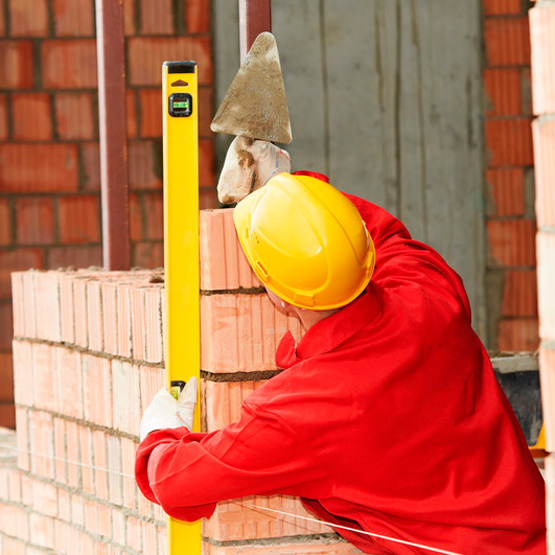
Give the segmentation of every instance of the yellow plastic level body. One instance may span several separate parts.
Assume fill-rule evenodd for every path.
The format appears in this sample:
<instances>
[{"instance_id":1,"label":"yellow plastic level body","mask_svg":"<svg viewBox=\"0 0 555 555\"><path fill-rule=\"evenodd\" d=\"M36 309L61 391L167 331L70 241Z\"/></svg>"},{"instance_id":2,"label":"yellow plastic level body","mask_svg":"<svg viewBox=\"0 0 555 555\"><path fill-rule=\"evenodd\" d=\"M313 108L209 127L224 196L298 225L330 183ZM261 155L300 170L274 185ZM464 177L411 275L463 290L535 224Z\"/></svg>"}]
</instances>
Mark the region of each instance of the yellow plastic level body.
<instances>
[{"instance_id":1,"label":"yellow plastic level body","mask_svg":"<svg viewBox=\"0 0 555 555\"><path fill-rule=\"evenodd\" d=\"M174 380L186 381L192 376L199 378L200 370L199 270L199 221L198 106L198 73L196 62L164 62L162 79L163 91L163 152L164 174L164 238L165 280L165 361L168 388ZM185 554L196 555L201 553L201 521L189 524L168 517L168 553L172 555ZM197 402L193 429L200 432L200 410Z\"/></svg>"}]
</instances>

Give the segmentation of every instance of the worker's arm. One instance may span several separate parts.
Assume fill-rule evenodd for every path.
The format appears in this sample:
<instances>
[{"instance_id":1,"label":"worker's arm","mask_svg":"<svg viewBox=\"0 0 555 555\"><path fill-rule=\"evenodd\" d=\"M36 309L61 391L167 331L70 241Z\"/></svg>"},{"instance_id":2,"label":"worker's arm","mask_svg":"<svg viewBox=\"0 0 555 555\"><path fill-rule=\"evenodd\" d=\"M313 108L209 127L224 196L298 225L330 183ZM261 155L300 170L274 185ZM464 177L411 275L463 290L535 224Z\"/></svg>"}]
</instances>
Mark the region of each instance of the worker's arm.
<instances>
[{"instance_id":1,"label":"worker's arm","mask_svg":"<svg viewBox=\"0 0 555 555\"><path fill-rule=\"evenodd\" d=\"M318 457L304 452L303 441L299 440L298 435L283 419L257 406L246 403L243 407L241 421L210 434L191 433L185 427L155 431L149 434L137 450L135 472L139 488L148 499L161 505L165 512L178 519L190 521L211 515L218 501L256 494L268 495L277 492L294 494L296 486L302 483L303 495L310 495L311 483L316 484L323 478L321 467L317 463Z\"/></svg>"}]
</instances>

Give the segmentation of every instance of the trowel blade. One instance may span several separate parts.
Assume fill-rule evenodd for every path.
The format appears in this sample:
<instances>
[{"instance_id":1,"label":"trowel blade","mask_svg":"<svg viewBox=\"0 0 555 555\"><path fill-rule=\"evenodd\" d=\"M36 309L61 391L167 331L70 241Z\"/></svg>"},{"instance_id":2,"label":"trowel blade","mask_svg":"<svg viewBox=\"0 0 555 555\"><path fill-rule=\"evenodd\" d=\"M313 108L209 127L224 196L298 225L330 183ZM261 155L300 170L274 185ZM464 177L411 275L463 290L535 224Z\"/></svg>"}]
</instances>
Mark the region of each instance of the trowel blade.
<instances>
[{"instance_id":1,"label":"trowel blade","mask_svg":"<svg viewBox=\"0 0 555 555\"><path fill-rule=\"evenodd\" d=\"M257 37L243 63L230 86L211 124L211 131L287 144L292 141L291 125L286 100L277 45L272 33L264 32Z\"/></svg>"}]
</instances>

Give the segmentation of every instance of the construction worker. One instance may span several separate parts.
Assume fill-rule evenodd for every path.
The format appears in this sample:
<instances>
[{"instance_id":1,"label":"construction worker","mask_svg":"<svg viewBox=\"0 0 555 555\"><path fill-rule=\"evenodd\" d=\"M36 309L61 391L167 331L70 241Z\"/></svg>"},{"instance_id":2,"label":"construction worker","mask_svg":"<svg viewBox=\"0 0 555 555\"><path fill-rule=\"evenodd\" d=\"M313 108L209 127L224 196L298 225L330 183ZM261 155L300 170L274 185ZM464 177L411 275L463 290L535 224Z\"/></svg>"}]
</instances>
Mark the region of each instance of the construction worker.
<instances>
[{"instance_id":1,"label":"construction worker","mask_svg":"<svg viewBox=\"0 0 555 555\"><path fill-rule=\"evenodd\" d=\"M218 501L256 494L283 494L301 497L305 506L322 521L361 531L336 530L363 552L378 554L426 553L428 547L447 553L478 554L545 554L544 485L513 413L495 378L487 353L471 327L470 308L461 279L431 247L413 240L401 222L376 205L336 191L322 175L304 172L296 175L282 172L238 204L233 214L237 233L249 262L278 308L298 315L307 331L297 344L288 332L275 353L277 364L284 369L245 400L240 421L209 434L190 432L196 397L196 380L191 380L180 404L163 389L144 413L136 462L136 479L143 494L173 517L188 521L211 516Z\"/></svg>"}]
</instances>

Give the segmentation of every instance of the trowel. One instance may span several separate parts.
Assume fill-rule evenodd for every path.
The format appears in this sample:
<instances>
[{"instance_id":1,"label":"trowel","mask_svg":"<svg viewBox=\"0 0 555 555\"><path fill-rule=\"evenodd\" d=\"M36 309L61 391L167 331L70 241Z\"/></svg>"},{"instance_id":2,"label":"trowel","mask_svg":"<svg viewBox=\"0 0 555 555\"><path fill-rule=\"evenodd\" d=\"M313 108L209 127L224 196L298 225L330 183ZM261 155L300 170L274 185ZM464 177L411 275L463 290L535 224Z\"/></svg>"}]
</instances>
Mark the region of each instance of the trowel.
<instances>
[{"instance_id":1,"label":"trowel","mask_svg":"<svg viewBox=\"0 0 555 555\"><path fill-rule=\"evenodd\" d=\"M292 140L291 125L286 100L276 40L270 32L264 32L257 37L227 92L211 124L211 130L215 132L236 135L236 139L230 145L218 184L218 197L222 203L227 204L239 201L252 191L264 185L270 177L283 171L290 171L291 161L288 153L272 143L289 144Z\"/></svg>"}]
</instances>

